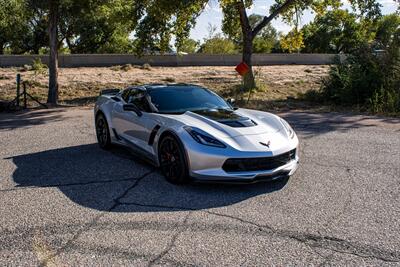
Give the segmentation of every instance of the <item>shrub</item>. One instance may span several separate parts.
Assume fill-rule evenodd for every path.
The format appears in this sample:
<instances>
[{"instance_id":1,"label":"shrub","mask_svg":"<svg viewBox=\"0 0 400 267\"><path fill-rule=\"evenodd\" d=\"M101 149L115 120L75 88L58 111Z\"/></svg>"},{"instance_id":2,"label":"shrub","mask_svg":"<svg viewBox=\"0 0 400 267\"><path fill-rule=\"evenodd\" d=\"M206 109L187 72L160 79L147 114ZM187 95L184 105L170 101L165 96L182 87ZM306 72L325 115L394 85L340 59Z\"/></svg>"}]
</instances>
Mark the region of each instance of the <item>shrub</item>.
<instances>
[{"instance_id":1,"label":"shrub","mask_svg":"<svg viewBox=\"0 0 400 267\"><path fill-rule=\"evenodd\" d=\"M126 72L130 71L133 67L132 66L131 64L126 64L122 66L121 65L121 70L125 71Z\"/></svg>"},{"instance_id":2,"label":"shrub","mask_svg":"<svg viewBox=\"0 0 400 267\"><path fill-rule=\"evenodd\" d=\"M151 68L151 65L148 63L144 63L146 64L143 64L141 68L145 70L149 70L150 72Z\"/></svg>"},{"instance_id":3,"label":"shrub","mask_svg":"<svg viewBox=\"0 0 400 267\"><path fill-rule=\"evenodd\" d=\"M323 81L322 92L324 98L336 104L345 105L357 105L365 108L371 111L381 113L391 113L400 112L400 49L398 43L394 43L384 51L377 52L369 45L364 45L360 47L343 62L337 62L331 67L328 78Z\"/></svg>"},{"instance_id":4,"label":"shrub","mask_svg":"<svg viewBox=\"0 0 400 267\"><path fill-rule=\"evenodd\" d=\"M31 66L33 68L31 68L35 73L36 74L44 74L47 70L47 65L43 64L40 58L35 58Z\"/></svg>"},{"instance_id":5,"label":"shrub","mask_svg":"<svg viewBox=\"0 0 400 267\"><path fill-rule=\"evenodd\" d=\"M120 71L121 70L121 66L117 65L113 66L111 66L110 69L114 71Z\"/></svg>"}]
</instances>

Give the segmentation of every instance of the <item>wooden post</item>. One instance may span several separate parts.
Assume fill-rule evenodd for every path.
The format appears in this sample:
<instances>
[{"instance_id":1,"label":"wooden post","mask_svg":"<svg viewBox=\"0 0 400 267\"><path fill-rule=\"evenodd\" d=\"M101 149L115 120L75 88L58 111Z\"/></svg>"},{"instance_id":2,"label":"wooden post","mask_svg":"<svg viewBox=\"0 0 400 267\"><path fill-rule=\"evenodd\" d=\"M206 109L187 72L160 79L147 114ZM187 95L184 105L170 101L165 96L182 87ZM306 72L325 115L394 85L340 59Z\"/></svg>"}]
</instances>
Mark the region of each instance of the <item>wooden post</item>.
<instances>
[{"instance_id":1,"label":"wooden post","mask_svg":"<svg viewBox=\"0 0 400 267\"><path fill-rule=\"evenodd\" d=\"M21 75L19 74L18 73L16 78L17 84L16 99L16 104L17 108L19 107L20 103L20 89Z\"/></svg>"},{"instance_id":2,"label":"wooden post","mask_svg":"<svg viewBox=\"0 0 400 267\"><path fill-rule=\"evenodd\" d=\"M28 108L27 107L27 95L26 88L26 84L27 83L23 82L23 89L24 103L24 109Z\"/></svg>"}]
</instances>

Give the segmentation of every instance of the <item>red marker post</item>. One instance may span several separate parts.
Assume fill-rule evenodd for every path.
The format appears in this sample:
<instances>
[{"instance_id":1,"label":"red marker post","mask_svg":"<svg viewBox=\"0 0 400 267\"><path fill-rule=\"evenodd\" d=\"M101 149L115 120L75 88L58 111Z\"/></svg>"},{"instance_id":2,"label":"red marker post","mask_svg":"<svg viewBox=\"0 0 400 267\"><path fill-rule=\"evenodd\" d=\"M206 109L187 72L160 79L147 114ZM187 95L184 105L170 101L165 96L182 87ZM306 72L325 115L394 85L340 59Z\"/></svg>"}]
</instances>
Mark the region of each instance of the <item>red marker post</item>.
<instances>
[{"instance_id":1,"label":"red marker post","mask_svg":"<svg viewBox=\"0 0 400 267\"><path fill-rule=\"evenodd\" d=\"M239 75L243 76L247 74L248 73L250 69L248 65L244 62L241 62L241 63L237 65L235 69L239 74Z\"/></svg>"}]
</instances>

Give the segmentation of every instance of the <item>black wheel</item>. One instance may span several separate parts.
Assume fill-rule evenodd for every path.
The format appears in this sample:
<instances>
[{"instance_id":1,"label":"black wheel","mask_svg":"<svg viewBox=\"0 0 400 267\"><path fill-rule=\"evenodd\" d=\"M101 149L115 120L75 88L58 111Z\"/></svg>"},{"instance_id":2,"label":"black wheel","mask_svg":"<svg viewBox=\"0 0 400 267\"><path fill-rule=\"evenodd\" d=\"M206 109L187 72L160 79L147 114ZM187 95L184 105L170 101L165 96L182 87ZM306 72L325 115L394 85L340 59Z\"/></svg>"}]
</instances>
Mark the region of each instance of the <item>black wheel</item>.
<instances>
[{"instance_id":1,"label":"black wheel","mask_svg":"<svg viewBox=\"0 0 400 267\"><path fill-rule=\"evenodd\" d=\"M175 137L168 135L163 138L159 146L159 159L161 170L163 174L170 183L177 184L182 184L188 182L188 170L185 157L184 150L182 146Z\"/></svg>"},{"instance_id":2,"label":"black wheel","mask_svg":"<svg viewBox=\"0 0 400 267\"><path fill-rule=\"evenodd\" d=\"M103 114L99 114L96 118L96 133L99 146L103 149L109 149L111 146L111 139L108 124Z\"/></svg>"}]
</instances>

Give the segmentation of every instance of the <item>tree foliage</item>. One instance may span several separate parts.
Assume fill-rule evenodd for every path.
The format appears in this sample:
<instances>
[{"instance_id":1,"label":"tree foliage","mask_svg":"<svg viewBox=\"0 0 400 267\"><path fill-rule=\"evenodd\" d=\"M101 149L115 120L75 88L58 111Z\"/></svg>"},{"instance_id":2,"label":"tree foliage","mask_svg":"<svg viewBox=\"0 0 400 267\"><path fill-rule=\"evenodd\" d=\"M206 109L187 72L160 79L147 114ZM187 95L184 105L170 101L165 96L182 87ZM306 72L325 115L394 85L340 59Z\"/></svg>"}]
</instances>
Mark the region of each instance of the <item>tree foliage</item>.
<instances>
[{"instance_id":1,"label":"tree foliage","mask_svg":"<svg viewBox=\"0 0 400 267\"><path fill-rule=\"evenodd\" d=\"M72 53L126 53L132 50L132 44L128 37L135 25L135 21L132 18L133 9L131 0L93 1L83 1L71 0L62 6L63 13L67 14L62 17L60 24L60 28L61 40L65 40L65 42Z\"/></svg>"},{"instance_id":2,"label":"tree foliage","mask_svg":"<svg viewBox=\"0 0 400 267\"><path fill-rule=\"evenodd\" d=\"M276 29L270 24L266 25L254 39L253 44L253 53L270 53L274 49L276 49L279 45L278 33ZM242 31L238 20L233 20L230 16L232 13L225 15L223 20L222 29L225 34L238 46L238 51L242 51L243 38ZM249 25L253 28L262 21L263 17L262 15L255 14L251 14L248 19L249 19ZM227 6L224 10L224 12L231 12L226 8L232 8L232 6Z\"/></svg>"},{"instance_id":3,"label":"tree foliage","mask_svg":"<svg viewBox=\"0 0 400 267\"><path fill-rule=\"evenodd\" d=\"M188 53L196 53L200 45L199 41L193 40L195 39L185 38L181 43L179 47L177 47L177 51L179 52Z\"/></svg>"},{"instance_id":4,"label":"tree foliage","mask_svg":"<svg viewBox=\"0 0 400 267\"><path fill-rule=\"evenodd\" d=\"M236 46L234 42L228 38L225 37L220 34L218 34L209 39L206 39L204 43L201 46L199 50L200 53L211 54L236 54L238 51Z\"/></svg>"},{"instance_id":5,"label":"tree foliage","mask_svg":"<svg viewBox=\"0 0 400 267\"><path fill-rule=\"evenodd\" d=\"M300 52L301 49L304 48L303 36L303 32L298 30L299 29L295 28L286 35L281 35L280 44L281 47L283 51L286 51L290 53L296 52Z\"/></svg>"},{"instance_id":6,"label":"tree foliage","mask_svg":"<svg viewBox=\"0 0 400 267\"><path fill-rule=\"evenodd\" d=\"M90 0L86 1L74 0L59 0L59 11L61 15L59 20L58 31L59 48L66 46L71 53L115 53L132 52L132 42L129 37L136 25L134 10L132 4L132 0ZM0 50L6 48L12 53L16 54L29 53L37 54L43 51L48 51L47 47L49 42L48 31L48 16L50 0L0 0Z\"/></svg>"},{"instance_id":7,"label":"tree foliage","mask_svg":"<svg viewBox=\"0 0 400 267\"><path fill-rule=\"evenodd\" d=\"M303 27L302 32L304 36L304 47L303 52L312 53L350 53L357 47L364 42L368 41L369 37L366 28L357 19L356 15L345 10L336 10L330 11L321 16L317 17L313 22Z\"/></svg>"},{"instance_id":8,"label":"tree foliage","mask_svg":"<svg viewBox=\"0 0 400 267\"><path fill-rule=\"evenodd\" d=\"M26 43L27 35L32 35L32 28L38 28L34 25L37 21L29 21L29 16L25 1L21 0L0 0L0 54L3 54L7 48L9 52L18 54L21 51L25 50L24 48L35 42ZM36 23L41 24L40 21ZM29 39L33 39L33 35L32 37Z\"/></svg>"}]
</instances>

